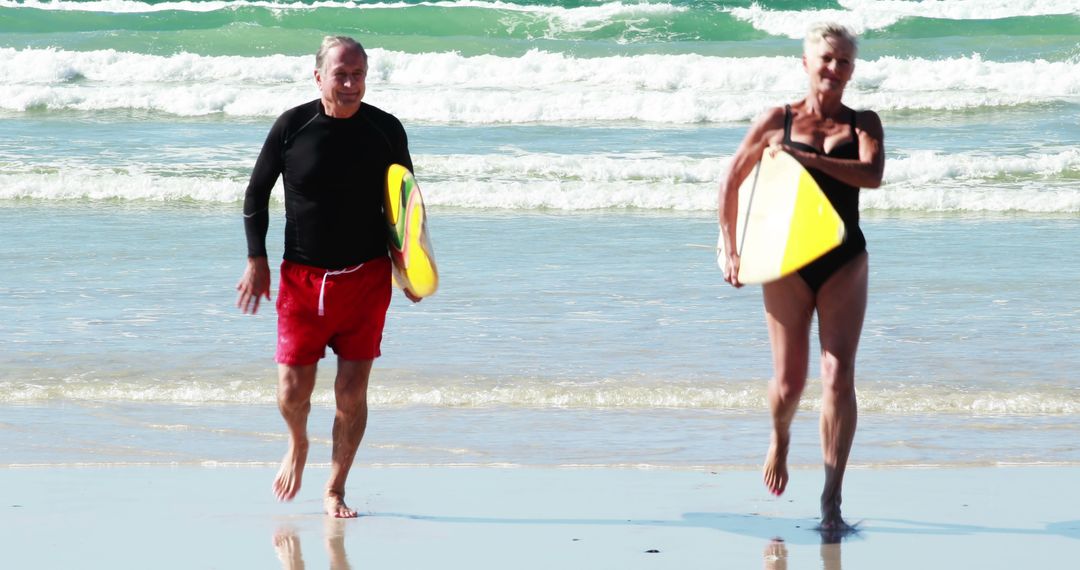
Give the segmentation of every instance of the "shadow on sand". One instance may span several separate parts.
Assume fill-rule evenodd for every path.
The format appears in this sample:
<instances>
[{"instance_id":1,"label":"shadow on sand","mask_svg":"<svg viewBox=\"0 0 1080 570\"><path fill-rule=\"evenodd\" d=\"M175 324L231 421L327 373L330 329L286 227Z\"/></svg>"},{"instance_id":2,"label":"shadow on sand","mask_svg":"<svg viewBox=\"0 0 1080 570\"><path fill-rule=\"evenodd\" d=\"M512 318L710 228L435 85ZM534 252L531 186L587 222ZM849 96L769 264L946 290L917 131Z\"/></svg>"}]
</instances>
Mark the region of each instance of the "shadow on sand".
<instances>
[{"instance_id":1,"label":"shadow on sand","mask_svg":"<svg viewBox=\"0 0 1080 570\"><path fill-rule=\"evenodd\" d=\"M385 512L368 515L379 517L393 517L444 523L519 525L598 525L621 526L651 526L673 528L705 528L768 540L779 537L791 544L833 544L851 540L863 539L865 535L889 533L944 536L955 535L1054 535L1080 540L1080 521L1066 521L1051 523L1042 528L1023 528L944 523L898 519L876 519L872 521L860 521L845 529L831 530L818 528L817 519L802 519L775 517L757 514L707 513L684 513L680 519L599 519L577 518L525 518L440 516Z\"/></svg>"},{"instance_id":2,"label":"shadow on sand","mask_svg":"<svg viewBox=\"0 0 1080 570\"><path fill-rule=\"evenodd\" d=\"M787 570L787 545L819 545L822 564L825 570L842 570L841 547L844 542L865 539L865 534L899 534L945 536L980 535L1054 535L1080 540L1080 519L1047 524L1044 528L1017 528L929 522L904 519L879 519L867 524L859 523L838 531L818 528L816 520L785 518L754 514L710 513L686 513L679 519L518 518L492 517L444 516L383 512L367 514L363 517L384 517L453 524L534 525L586 525L677 528L703 528L761 539L766 542L763 558L765 570ZM324 542L332 570L351 570L345 551L346 520L324 517ZM292 528L286 525L277 529L273 538L274 547L284 570L302 570L304 565L299 538Z\"/></svg>"}]
</instances>

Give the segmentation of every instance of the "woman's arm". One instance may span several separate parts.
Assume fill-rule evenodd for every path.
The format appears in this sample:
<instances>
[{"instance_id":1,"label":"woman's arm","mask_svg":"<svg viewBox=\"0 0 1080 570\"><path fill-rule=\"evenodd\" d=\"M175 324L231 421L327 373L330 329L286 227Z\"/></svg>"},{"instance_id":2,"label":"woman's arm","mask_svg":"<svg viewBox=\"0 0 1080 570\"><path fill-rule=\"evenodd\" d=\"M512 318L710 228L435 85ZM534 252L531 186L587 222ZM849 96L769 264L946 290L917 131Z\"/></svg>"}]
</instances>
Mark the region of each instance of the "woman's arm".
<instances>
[{"instance_id":1,"label":"woman's arm","mask_svg":"<svg viewBox=\"0 0 1080 570\"><path fill-rule=\"evenodd\" d=\"M804 151L787 145L782 145L783 150L795 157L803 166L816 169L844 183L861 188L876 188L881 185L885 163L883 126L877 114L872 111L860 111L857 116L856 134L859 144L859 159L841 159Z\"/></svg>"},{"instance_id":2,"label":"woman's arm","mask_svg":"<svg viewBox=\"0 0 1080 570\"><path fill-rule=\"evenodd\" d=\"M771 144L775 144L783 134L784 108L777 107L767 111L755 121L748 131L732 159L727 173L720 185L718 200L718 217L721 237L726 258L724 265L724 279L736 287L742 286L737 279L739 264L738 254L736 248L736 223L738 212L738 188L750 173L766 148Z\"/></svg>"}]
</instances>

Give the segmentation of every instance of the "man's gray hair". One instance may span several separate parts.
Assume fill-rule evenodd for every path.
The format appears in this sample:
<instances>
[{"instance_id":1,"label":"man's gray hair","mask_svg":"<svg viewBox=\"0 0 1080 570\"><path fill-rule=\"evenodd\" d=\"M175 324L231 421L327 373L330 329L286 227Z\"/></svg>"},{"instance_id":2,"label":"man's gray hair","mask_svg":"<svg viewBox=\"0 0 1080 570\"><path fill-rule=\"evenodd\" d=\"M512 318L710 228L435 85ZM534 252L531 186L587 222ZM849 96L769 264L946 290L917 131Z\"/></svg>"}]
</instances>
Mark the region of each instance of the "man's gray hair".
<instances>
[{"instance_id":1,"label":"man's gray hair","mask_svg":"<svg viewBox=\"0 0 1080 570\"><path fill-rule=\"evenodd\" d=\"M350 49L358 50L362 54L366 61L367 57L366 52L361 44L353 38L345 36L325 36L315 58L316 69L322 72L326 54L332 49L339 46L345 46Z\"/></svg>"},{"instance_id":2,"label":"man's gray hair","mask_svg":"<svg viewBox=\"0 0 1080 570\"><path fill-rule=\"evenodd\" d=\"M856 35L847 27L838 23L832 22L820 22L811 25L806 34L804 41L804 50L829 38L836 38L844 40L851 45L856 54L858 50L858 40Z\"/></svg>"}]
</instances>

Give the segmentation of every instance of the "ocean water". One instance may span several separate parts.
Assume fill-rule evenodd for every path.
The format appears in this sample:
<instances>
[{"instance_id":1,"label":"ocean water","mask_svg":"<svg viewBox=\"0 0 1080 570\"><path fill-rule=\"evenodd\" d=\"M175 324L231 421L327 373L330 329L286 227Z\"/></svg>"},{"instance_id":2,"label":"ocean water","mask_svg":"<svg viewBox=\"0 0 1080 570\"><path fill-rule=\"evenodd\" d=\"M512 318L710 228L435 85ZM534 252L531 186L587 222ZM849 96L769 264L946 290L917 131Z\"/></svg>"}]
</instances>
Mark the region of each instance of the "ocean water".
<instances>
[{"instance_id":1,"label":"ocean water","mask_svg":"<svg viewBox=\"0 0 1080 570\"><path fill-rule=\"evenodd\" d=\"M362 465L648 466L677 469L741 469L759 466L769 436L765 387L772 370L759 290L727 287L714 261L716 187L753 116L805 93L799 41L807 22L829 18L849 25L863 37L847 103L879 111L887 129L885 185L862 193L863 224L871 254L870 305L857 364L861 419L852 461L856 465L1080 464L1080 263L1080 1L1006 1L490 1L372 2L0 0L0 357L0 465L149 464L275 464L286 439L275 405L274 310L269 304L255 317L238 314L233 287L245 264L240 206L248 175L271 122L283 110L316 97L312 54L324 34L353 34L369 49L371 68L366 101L396 114L406 126L442 274L441 291L416 306L397 293L372 381L370 428L357 461ZM794 429L793 463L818 464L817 383L812 380ZM321 371L311 422L314 464L328 461L333 359ZM283 206L276 190L269 240L272 257L280 257Z\"/></svg>"}]
</instances>

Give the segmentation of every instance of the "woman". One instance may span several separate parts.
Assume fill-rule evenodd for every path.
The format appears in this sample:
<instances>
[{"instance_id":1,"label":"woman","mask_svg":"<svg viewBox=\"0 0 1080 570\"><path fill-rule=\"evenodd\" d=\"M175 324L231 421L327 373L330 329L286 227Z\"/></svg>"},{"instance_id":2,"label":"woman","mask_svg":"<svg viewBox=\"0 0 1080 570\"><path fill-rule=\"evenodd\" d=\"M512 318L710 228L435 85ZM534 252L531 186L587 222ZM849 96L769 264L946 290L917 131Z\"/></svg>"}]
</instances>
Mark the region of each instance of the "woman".
<instances>
[{"instance_id":1,"label":"woman","mask_svg":"<svg viewBox=\"0 0 1080 570\"><path fill-rule=\"evenodd\" d=\"M764 152L786 151L808 169L845 222L847 236L844 243L796 273L762 286L775 373L767 393L774 427L763 470L764 483L773 494L782 495L788 481L787 460L791 426L807 376L811 321L816 311L818 319L823 396L820 426L826 478L821 500L821 529L835 531L849 528L841 517L841 485L856 426L857 410L854 386L855 355L867 304L868 260L865 241L858 224L858 188L877 188L881 183L884 164L883 130L880 119L873 111L854 111L842 103L843 92L854 71L857 42L852 32L837 24L817 24L810 29L804 42L803 66L809 77L809 91L803 100L768 110L753 124L733 158L730 170L721 186L719 204L721 233L726 253L724 278L735 287L742 287L737 276L740 261L734 246L739 187Z\"/></svg>"}]
</instances>

